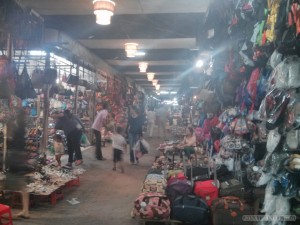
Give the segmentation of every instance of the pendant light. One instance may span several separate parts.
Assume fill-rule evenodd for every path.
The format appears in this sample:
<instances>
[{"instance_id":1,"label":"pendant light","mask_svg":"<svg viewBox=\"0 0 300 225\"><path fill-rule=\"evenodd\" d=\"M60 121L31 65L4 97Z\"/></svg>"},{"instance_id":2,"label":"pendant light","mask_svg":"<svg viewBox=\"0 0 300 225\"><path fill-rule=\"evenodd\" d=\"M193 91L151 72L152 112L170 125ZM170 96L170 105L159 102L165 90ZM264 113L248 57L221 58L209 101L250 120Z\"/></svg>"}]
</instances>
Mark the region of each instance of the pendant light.
<instances>
[{"instance_id":1,"label":"pendant light","mask_svg":"<svg viewBox=\"0 0 300 225\"><path fill-rule=\"evenodd\" d=\"M154 79L155 73L147 73L147 77L148 81L152 81Z\"/></svg>"},{"instance_id":2,"label":"pendant light","mask_svg":"<svg viewBox=\"0 0 300 225\"><path fill-rule=\"evenodd\" d=\"M139 62L139 68L141 73L145 73L146 72L148 67L148 63L146 62Z\"/></svg>"},{"instance_id":3,"label":"pendant light","mask_svg":"<svg viewBox=\"0 0 300 225\"><path fill-rule=\"evenodd\" d=\"M157 79L153 79L155 80L152 80L152 85L155 86L158 84L158 80Z\"/></svg>"},{"instance_id":4,"label":"pendant light","mask_svg":"<svg viewBox=\"0 0 300 225\"><path fill-rule=\"evenodd\" d=\"M94 9L94 13L96 16L96 23L100 25L109 25L111 22L111 18L113 15L114 14L115 2L111 0L95 0L93 1Z\"/></svg>"},{"instance_id":5,"label":"pendant light","mask_svg":"<svg viewBox=\"0 0 300 225\"><path fill-rule=\"evenodd\" d=\"M125 43L125 49L127 57L135 57L135 55L137 51L138 44L136 43Z\"/></svg>"}]
</instances>

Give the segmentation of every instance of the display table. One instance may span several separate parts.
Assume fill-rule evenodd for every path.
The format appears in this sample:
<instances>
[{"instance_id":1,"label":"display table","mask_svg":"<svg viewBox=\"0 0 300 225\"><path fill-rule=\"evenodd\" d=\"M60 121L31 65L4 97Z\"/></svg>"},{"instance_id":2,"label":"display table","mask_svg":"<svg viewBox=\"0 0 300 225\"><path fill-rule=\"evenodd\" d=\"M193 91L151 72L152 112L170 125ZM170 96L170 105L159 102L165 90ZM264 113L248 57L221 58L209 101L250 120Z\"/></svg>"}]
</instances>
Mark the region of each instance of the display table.
<instances>
[{"instance_id":1,"label":"display table","mask_svg":"<svg viewBox=\"0 0 300 225\"><path fill-rule=\"evenodd\" d=\"M35 202L47 199L53 205L57 203L57 200L60 200L64 198L64 191L74 186L80 186L80 180L79 175L86 171L82 169L75 169L71 170L69 169L59 168L48 165L41 168L40 172L36 172L25 175L30 178L33 182L27 185L26 188L27 192L29 192L32 199L32 204L37 203ZM12 207L20 204L20 199L21 192L12 192Z\"/></svg>"}]
</instances>

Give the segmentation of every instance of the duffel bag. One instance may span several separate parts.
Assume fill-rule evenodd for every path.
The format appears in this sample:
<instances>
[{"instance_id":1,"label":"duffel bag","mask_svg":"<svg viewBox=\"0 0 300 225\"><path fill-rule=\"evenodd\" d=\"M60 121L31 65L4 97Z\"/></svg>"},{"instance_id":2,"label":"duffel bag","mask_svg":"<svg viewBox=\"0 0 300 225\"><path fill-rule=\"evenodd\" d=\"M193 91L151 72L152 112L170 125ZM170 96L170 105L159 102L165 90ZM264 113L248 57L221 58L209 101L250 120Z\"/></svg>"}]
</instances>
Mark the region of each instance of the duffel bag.
<instances>
[{"instance_id":1,"label":"duffel bag","mask_svg":"<svg viewBox=\"0 0 300 225\"><path fill-rule=\"evenodd\" d=\"M193 190L192 187L191 182L186 179L177 178L173 178L169 180L168 183L166 190L166 194L169 198L171 203L173 203L177 197L185 195L189 195L192 194Z\"/></svg>"},{"instance_id":2,"label":"duffel bag","mask_svg":"<svg viewBox=\"0 0 300 225\"><path fill-rule=\"evenodd\" d=\"M217 198L218 198L219 194L218 184L216 183L219 181L210 180L206 180L208 181L198 181L194 182L194 193L195 195L200 197L204 200L205 200L208 205L211 206L213 200Z\"/></svg>"},{"instance_id":3,"label":"duffel bag","mask_svg":"<svg viewBox=\"0 0 300 225\"><path fill-rule=\"evenodd\" d=\"M164 195L165 191L167 182L165 179L145 179L144 183L143 184L142 190L141 192L143 193L147 192L151 192L155 193L155 192L159 193L163 193Z\"/></svg>"},{"instance_id":4,"label":"duffel bag","mask_svg":"<svg viewBox=\"0 0 300 225\"><path fill-rule=\"evenodd\" d=\"M237 197L230 196L228 197L224 197L215 199L212 203L211 209L212 211L212 223L215 225L253 225L253 222L243 220L243 216L246 215L253 215L253 211L251 207L239 198Z\"/></svg>"},{"instance_id":5,"label":"duffel bag","mask_svg":"<svg viewBox=\"0 0 300 225\"><path fill-rule=\"evenodd\" d=\"M170 202L166 196L160 193L141 193L134 203L134 207L132 211L132 218L153 219L169 219L170 215Z\"/></svg>"},{"instance_id":6,"label":"duffel bag","mask_svg":"<svg viewBox=\"0 0 300 225\"><path fill-rule=\"evenodd\" d=\"M173 204L172 209L172 219L184 222L185 223L189 223L194 225L199 224L204 225L209 223L210 215L210 211L208 206L204 200L197 196L192 195L188 195L186 196L180 196L176 198Z\"/></svg>"}]
</instances>

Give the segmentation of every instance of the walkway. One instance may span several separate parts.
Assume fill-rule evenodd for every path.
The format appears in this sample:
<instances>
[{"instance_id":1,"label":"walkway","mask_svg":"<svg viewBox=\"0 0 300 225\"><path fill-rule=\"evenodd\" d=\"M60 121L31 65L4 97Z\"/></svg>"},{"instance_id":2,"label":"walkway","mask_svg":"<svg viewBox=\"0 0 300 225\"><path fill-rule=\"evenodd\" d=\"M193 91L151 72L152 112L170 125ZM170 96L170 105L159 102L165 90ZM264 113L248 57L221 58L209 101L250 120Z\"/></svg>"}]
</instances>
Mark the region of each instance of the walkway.
<instances>
[{"instance_id":1,"label":"walkway","mask_svg":"<svg viewBox=\"0 0 300 225\"><path fill-rule=\"evenodd\" d=\"M82 166L86 171L80 178L81 184L79 187L73 187L65 192L64 200L59 200L57 204L53 206L48 203L42 203L30 209L31 219L14 219L14 225L65 225L69 224L74 225L138 225L138 221L131 219L130 214L135 199L140 192L141 186L145 176L152 163L157 152L156 153L155 149L161 141L158 139L148 139L154 149L149 154L144 156L140 161L140 165L129 165L129 154L126 154L125 159L126 165L125 170L125 174L118 172L112 171L112 165L111 146L109 143L103 150L104 156L108 159L104 161L95 160L94 153L94 147L87 148L83 153L84 163ZM72 205L65 200L70 200L75 197L80 203L76 205ZM13 209L14 213L18 213L19 209Z\"/></svg>"}]
</instances>

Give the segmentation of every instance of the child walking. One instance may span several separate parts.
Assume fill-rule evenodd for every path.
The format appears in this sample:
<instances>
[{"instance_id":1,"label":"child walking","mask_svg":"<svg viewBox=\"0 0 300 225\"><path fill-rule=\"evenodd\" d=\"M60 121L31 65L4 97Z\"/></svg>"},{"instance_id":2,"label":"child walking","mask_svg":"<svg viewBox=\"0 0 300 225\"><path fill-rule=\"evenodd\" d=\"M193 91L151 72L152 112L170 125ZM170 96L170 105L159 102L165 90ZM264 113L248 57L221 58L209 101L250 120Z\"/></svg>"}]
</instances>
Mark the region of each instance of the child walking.
<instances>
[{"instance_id":1,"label":"child walking","mask_svg":"<svg viewBox=\"0 0 300 225\"><path fill-rule=\"evenodd\" d=\"M64 153L65 148L63 143L63 139L61 135L57 134L55 134L53 138L54 139L53 146L54 144L55 158L57 162L57 166L60 167L61 167L61 158Z\"/></svg>"},{"instance_id":2,"label":"child walking","mask_svg":"<svg viewBox=\"0 0 300 225\"><path fill-rule=\"evenodd\" d=\"M116 132L113 133L112 138L113 157L113 169L115 172L117 167L117 163L119 164L118 168L120 169L122 173L124 173L123 156L123 154L126 150L126 146L127 144L125 139L122 135L122 128L118 126L116 129Z\"/></svg>"}]
</instances>

